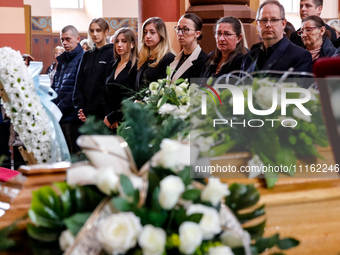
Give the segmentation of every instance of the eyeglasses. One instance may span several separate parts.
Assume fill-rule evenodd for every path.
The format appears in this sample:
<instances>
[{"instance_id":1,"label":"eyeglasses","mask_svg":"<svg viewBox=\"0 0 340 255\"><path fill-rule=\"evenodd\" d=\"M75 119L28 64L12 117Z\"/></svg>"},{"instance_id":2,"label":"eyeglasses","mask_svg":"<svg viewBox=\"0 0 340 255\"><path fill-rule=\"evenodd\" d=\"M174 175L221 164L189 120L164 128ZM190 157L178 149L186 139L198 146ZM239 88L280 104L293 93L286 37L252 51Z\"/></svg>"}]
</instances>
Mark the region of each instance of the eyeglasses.
<instances>
[{"instance_id":1,"label":"eyeglasses","mask_svg":"<svg viewBox=\"0 0 340 255\"><path fill-rule=\"evenodd\" d=\"M234 33L235 34L228 33L224 32L226 33L217 32L215 35L216 38L218 39L222 37L225 38L230 38L234 35L237 35Z\"/></svg>"},{"instance_id":2,"label":"eyeglasses","mask_svg":"<svg viewBox=\"0 0 340 255\"><path fill-rule=\"evenodd\" d=\"M320 27L308 27L304 29L302 29L299 31L297 31L297 34L300 36L302 36L305 31L308 35L310 33L315 29Z\"/></svg>"},{"instance_id":3,"label":"eyeglasses","mask_svg":"<svg viewBox=\"0 0 340 255\"><path fill-rule=\"evenodd\" d=\"M183 35L187 35L190 31L191 30L195 31L195 29L185 28L187 27L182 28L178 27L177 25L174 29L177 34L179 34L181 31Z\"/></svg>"},{"instance_id":4,"label":"eyeglasses","mask_svg":"<svg viewBox=\"0 0 340 255\"><path fill-rule=\"evenodd\" d=\"M270 25L276 26L274 25L277 25L279 22L280 21L284 19L270 19L272 20L264 19L259 19L261 20L257 20L262 26L267 24L269 21Z\"/></svg>"}]
</instances>

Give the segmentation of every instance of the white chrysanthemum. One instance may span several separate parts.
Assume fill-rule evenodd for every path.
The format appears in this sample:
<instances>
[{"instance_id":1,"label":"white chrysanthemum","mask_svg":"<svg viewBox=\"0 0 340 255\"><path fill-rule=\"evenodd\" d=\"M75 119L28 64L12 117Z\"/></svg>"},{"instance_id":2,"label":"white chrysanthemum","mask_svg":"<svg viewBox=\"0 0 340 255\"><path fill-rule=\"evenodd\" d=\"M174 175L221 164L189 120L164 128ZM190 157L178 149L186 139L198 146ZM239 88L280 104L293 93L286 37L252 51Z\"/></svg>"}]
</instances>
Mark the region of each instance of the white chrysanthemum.
<instances>
[{"instance_id":1,"label":"white chrysanthemum","mask_svg":"<svg viewBox=\"0 0 340 255\"><path fill-rule=\"evenodd\" d=\"M51 153L51 140L52 142L50 127L48 123L49 119L45 111L35 90L35 85L30 73L22 60L20 52L15 51L8 47L0 48L0 80L3 85L9 100L9 103L4 103L4 107L7 115L11 118L14 128L18 132L21 139L29 152L33 152L38 163L46 162L49 160Z\"/></svg>"}]
</instances>

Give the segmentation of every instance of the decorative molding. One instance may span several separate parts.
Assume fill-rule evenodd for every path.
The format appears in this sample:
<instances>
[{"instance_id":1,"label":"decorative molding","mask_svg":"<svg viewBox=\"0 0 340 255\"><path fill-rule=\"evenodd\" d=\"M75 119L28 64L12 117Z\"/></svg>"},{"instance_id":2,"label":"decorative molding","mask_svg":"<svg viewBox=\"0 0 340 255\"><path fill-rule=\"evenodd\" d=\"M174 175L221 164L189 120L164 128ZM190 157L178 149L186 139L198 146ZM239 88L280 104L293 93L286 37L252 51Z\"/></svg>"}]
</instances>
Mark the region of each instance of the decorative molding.
<instances>
[{"instance_id":1,"label":"decorative molding","mask_svg":"<svg viewBox=\"0 0 340 255\"><path fill-rule=\"evenodd\" d=\"M109 33L112 35L120 28L123 27L128 27L135 31L136 35L138 32L138 18L103 18L108 21L110 29Z\"/></svg>"},{"instance_id":2,"label":"decorative molding","mask_svg":"<svg viewBox=\"0 0 340 255\"><path fill-rule=\"evenodd\" d=\"M51 17L49 16L32 16L32 20L31 18L32 24L32 33L35 34L43 34L48 33L48 34L52 33Z\"/></svg>"}]
</instances>

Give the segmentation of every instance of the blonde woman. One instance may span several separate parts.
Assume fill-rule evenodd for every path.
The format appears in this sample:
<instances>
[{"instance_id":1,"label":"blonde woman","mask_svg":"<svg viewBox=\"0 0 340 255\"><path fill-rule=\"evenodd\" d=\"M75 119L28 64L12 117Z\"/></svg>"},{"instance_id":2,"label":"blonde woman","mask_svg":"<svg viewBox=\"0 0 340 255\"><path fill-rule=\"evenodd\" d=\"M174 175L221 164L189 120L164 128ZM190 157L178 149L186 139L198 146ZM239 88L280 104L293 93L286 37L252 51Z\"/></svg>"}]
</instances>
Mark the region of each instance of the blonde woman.
<instances>
[{"instance_id":1,"label":"blonde woman","mask_svg":"<svg viewBox=\"0 0 340 255\"><path fill-rule=\"evenodd\" d=\"M106 80L105 111L104 125L111 129L116 129L123 116L121 109L121 104L124 98L129 97L134 88L137 71L137 52L136 37L134 31L129 28L120 28L115 34L113 39L114 45L114 62L110 65L109 74Z\"/></svg>"},{"instance_id":2,"label":"blonde woman","mask_svg":"<svg viewBox=\"0 0 340 255\"><path fill-rule=\"evenodd\" d=\"M166 69L169 64L174 60L175 55L171 51L170 41L166 27L164 21L158 17L152 17L145 21L142 27L142 38L141 47L139 53L139 60L137 65L138 71L136 79L135 88L137 91L146 87L152 82L162 78L166 78Z\"/></svg>"}]
</instances>

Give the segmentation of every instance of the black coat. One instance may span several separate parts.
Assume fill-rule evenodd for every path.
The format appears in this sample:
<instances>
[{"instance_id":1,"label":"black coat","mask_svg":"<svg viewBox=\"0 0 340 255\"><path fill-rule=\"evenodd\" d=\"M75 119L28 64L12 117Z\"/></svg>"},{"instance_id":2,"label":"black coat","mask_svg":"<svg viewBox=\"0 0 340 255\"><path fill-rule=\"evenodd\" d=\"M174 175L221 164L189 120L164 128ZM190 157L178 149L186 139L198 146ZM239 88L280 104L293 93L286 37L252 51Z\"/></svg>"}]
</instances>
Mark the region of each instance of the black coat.
<instances>
[{"instance_id":1,"label":"black coat","mask_svg":"<svg viewBox=\"0 0 340 255\"><path fill-rule=\"evenodd\" d=\"M53 80L51 87L55 90L58 95L54 102L59 108L63 114L62 118L59 122L66 122L78 120L77 112L74 108L72 101L72 96L74 88L76 78L77 70L84 52L79 43L74 50L70 52L64 52L56 58L58 62L56 73Z\"/></svg>"},{"instance_id":2,"label":"black coat","mask_svg":"<svg viewBox=\"0 0 340 255\"><path fill-rule=\"evenodd\" d=\"M224 65L218 73L216 73L217 64L212 64L207 66L201 76L201 78L208 78L210 77L217 78L225 74L227 74L233 71L242 69L241 68L242 60L244 56L242 53L240 53L234 57L231 61ZM210 59L215 53L216 52L212 52L208 55L208 59Z\"/></svg>"},{"instance_id":3,"label":"black coat","mask_svg":"<svg viewBox=\"0 0 340 255\"><path fill-rule=\"evenodd\" d=\"M293 43L301 47L306 48L302 41L301 37L297 34L297 31L301 31L301 28L299 28L299 29L291 34L290 39ZM336 44L336 42L337 38L336 33L333 28L332 29L329 25L325 24L326 29L331 32L331 42Z\"/></svg>"},{"instance_id":4,"label":"black coat","mask_svg":"<svg viewBox=\"0 0 340 255\"><path fill-rule=\"evenodd\" d=\"M108 72L109 74L106 80L105 89L106 87L105 104L105 113L108 120L112 125L115 121L121 122L123 117L121 109L121 105L123 100L133 95L135 83L137 72L137 63L131 68L132 63L129 61L123 70L122 70L115 79L115 71L119 62L115 61L110 67Z\"/></svg>"},{"instance_id":5,"label":"black coat","mask_svg":"<svg viewBox=\"0 0 340 255\"><path fill-rule=\"evenodd\" d=\"M174 60L175 56L172 52L168 52L158 64L156 67L151 67L148 65L149 61L146 61L138 70L136 78L135 89L138 91L144 88L148 87L149 84L160 79L166 78L166 73L167 65L168 67L173 60Z\"/></svg>"},{"instance_id":6,"label":"black coat","mask_svg":"<svg viewBox=\"0 0 340 255\"><path fill-rule=\"evenodd\" d=\"M334 55L336 51L336 49L333 45L331 41L330 41L328 37L327 36L323 42L320 52L320 54L319 58L322 57L329 57Z\"/></svg>"},{"instance_id":7,"label":"black coat","mask_svg":"<svg viewBox=\"0 0 340 255\"><path fill-rule=\"evenodd\" d=\"M113 62L113 44L107 44L99 49L95 48L89 51L85 52L80 65L79 68L73 95L73 100L74 106L76 110L83 109L85 116L91 115L95 115L98 119L103 119L105 115L103 107L104 103L105 83L106 79L106 75L109 64Z\"/></svg>"},{"instance_id":8,"label":"black coat","mask_svg":"<svg viewBox=\"0 0 340 255\"><path fill-rule=\"evenodd\" d=\"M312 58L310 53L306 50L292 43L288 38L284 36L270 57L266 62L261 70L267 70L286 71L290 68L294 68L294 71L299 72L312 72ZM260 47L254 49L245 55L242 61L241 70L245 71L249 73L256 71L260 71L257 66L257 62L259 55L262 50Z\"/></svg>"}]
</instances>

